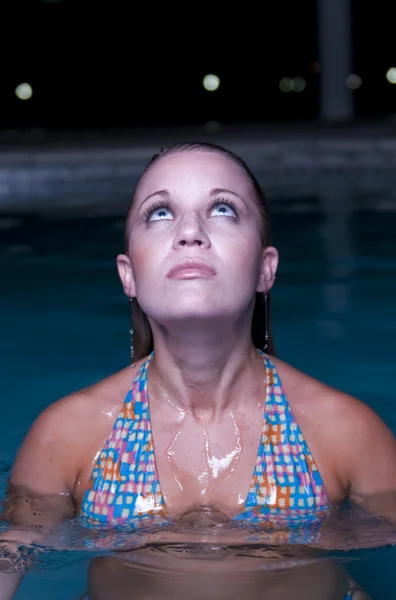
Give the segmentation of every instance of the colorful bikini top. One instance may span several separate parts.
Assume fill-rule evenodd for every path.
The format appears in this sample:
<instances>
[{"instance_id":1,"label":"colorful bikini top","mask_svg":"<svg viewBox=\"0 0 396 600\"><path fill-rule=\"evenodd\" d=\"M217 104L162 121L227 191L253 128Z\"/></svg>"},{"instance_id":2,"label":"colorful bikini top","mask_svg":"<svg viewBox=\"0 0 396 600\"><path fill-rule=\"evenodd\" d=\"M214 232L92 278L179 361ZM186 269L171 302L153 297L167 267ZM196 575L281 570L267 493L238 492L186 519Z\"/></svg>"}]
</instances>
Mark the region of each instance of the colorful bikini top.
<instances>
[{"instance_id":1,"label":"colorful bikini top","mask_svg":"<svg viewBox=\"0 0 396 600\"><path fill-rule=\"evenodd\" d=\"M155 461L147 388L147 373L153 352L140 367L131 389L127 395L109 438L97 459L82 504L80 517L83 524L90 527L142 527L170 523L171 519L167 516ZM321 521L331 507L320 474L288 403L275 367L267 356L259 351L263 358L266 378L266 397L260 445L250 487L244 508L234 519L249 524L272 529L280 529L305 526Z\"/></svg>"}]
</instances>

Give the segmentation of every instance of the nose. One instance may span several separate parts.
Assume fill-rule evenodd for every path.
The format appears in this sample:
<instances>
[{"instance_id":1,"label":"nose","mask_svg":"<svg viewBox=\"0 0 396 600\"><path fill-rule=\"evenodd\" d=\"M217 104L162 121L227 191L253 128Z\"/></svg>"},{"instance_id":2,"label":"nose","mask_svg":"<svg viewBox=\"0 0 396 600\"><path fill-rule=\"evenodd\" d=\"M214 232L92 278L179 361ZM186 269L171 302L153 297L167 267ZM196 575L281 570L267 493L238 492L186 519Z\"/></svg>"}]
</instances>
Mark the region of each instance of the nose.
<instances>
[{"instance_id":1,"label":"nose","mask_svg":"<svg viewBox=\"0 0 396 600\"><path fill-rule=\"evenodd\" d=\"M175 236L173 245L175 249L188 246L206 247L210 247L210 242L204 226L197 215L189 215L184 218L179 227Z\"/></svg>"}]
</instances>

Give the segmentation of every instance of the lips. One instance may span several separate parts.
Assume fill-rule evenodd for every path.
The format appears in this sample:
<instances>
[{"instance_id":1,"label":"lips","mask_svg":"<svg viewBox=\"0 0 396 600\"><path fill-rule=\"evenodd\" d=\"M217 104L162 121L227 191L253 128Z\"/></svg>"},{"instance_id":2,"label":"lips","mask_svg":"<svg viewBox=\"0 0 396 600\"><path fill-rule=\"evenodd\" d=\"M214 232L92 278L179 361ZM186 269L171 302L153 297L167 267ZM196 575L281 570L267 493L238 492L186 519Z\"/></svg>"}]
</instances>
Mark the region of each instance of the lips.
<instances>
[{"instance_id":1,"label":"lips","mask_svg":"<svg viewBox=\"0 0 396 600\"><path fill-rule=\"evenodd\" d=\"M178 263L171 268L167 275L167 278L189 278L212 277L217 274L214 268L209 265L203 261L195 259L184 259Z\"/></svg>"}]
</instances>

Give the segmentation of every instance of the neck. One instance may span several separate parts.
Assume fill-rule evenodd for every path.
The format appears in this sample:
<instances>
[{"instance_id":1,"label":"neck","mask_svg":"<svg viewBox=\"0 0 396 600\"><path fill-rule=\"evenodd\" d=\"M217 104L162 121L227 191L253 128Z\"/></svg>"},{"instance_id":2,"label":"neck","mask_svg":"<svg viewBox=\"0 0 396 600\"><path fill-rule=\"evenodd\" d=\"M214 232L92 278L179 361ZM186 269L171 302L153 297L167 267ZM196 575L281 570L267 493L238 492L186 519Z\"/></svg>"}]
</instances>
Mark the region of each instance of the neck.
<instances>
[{"instance_id":1,"label":"neck","mask_svg":"<svg viewBox=\"0 0 396 600\"><path fill-rule=\"evenodd\" d=\"M199 325L195 328L190 323L188 327L172 328L172 334L167 330L153 327L155 355L150 367L149 386L157 401L166 402L183 414L189 413L197 420L217 420L223 414L245 403L255 386L264 380L262 360L252 343L250 332L235 331L232 335L226 328L203 327Z\"/></svg>"}]
</instances>

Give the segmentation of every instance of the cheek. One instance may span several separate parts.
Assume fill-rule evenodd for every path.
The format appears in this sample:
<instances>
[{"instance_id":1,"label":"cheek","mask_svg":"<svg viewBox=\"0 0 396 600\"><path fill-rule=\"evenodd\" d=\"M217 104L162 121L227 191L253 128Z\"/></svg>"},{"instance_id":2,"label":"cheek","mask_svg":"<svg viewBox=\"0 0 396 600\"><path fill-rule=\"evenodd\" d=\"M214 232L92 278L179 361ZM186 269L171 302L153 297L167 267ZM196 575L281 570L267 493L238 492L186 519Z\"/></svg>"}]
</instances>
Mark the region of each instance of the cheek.
<instances>
[{"instance_id":1,"label":"cheek","mask_svg":"<svg viewBox=\"0 0 396 600\"><path fill-rule=\"evenodd\" d=\"M239 274L239 275L245 279L255 276L260 268L262 249L261 236L254 231L250 231L236 238L230 238L226 239L223 247L225 254L225 258L231 261L232 265Z\"/></svg>"},{"instance_id":2,"label":"cheek","mask_svg":"<svg viewBox=\"0 0 396 600\"><path fill-rule=\"evenodd\" d=\"M137 291L146 288L153 281L157 280L157 275L161 274L161 264L163 260L164 247L148 240L143 241L138 239L134 243L130 245L129 252Z\"/></svg>"},{"instance_id":3,"label":"cheek","mask_svg":"<svg viewBox=\"0 0 396 600\"><path fill-rule=\"evenodd\" d=\"M150 248L141 246L137 247L136 246L130 250L130 257L137 286L141 280L143 275L151 271L153 264L153 260L155 260L155 255L151 250L150 252Z\"/></svg>"}]
</instances>

